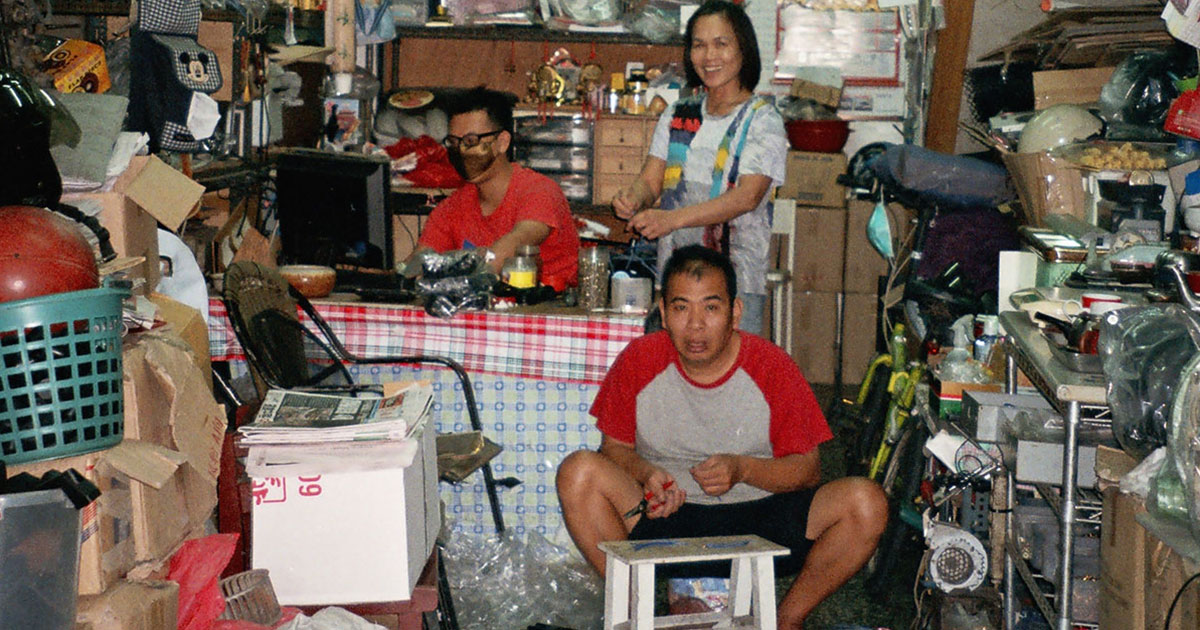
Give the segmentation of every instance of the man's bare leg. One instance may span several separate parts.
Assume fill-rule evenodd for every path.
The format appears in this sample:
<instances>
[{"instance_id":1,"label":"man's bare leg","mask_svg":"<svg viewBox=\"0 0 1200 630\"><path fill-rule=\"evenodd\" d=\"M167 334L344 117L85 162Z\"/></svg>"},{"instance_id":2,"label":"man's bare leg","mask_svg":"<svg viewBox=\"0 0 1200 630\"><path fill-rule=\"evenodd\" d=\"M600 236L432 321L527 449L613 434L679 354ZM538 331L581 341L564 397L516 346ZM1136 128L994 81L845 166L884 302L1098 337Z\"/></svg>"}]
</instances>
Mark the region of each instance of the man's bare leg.
<instances>
[{"instance_id":1,"label":"man's bare leg","mask_svg":"<svg viewBox=\"0 0 1200 630\"><path fill-rule=\"evenodd\" d=\"M818 490L809 509L806 537L814 542L800 573L779 604L777 617L779 630L801 630L805 619L813 608L849 580L869 560L886 526L888 515L887 499L878 484L862 478L844 478L827 483Z\"/></svg>"},{"instance_id":2,"label":"man's bare leg","mask_svg":"<svg viewBox=\"0 0 1200 630\"><path fill-rule=\"evenodd\" d=\"M605 456L593 451L582 450L569 455L558 468L556 484L565 523L573 540L588 561L601 575L605 575L606 555L596 546L599 541L626 540L629 532L642 516L626 520L621 515L637 505L642 498L643 488L627 472Z\"/></svg>"}]
</instances>

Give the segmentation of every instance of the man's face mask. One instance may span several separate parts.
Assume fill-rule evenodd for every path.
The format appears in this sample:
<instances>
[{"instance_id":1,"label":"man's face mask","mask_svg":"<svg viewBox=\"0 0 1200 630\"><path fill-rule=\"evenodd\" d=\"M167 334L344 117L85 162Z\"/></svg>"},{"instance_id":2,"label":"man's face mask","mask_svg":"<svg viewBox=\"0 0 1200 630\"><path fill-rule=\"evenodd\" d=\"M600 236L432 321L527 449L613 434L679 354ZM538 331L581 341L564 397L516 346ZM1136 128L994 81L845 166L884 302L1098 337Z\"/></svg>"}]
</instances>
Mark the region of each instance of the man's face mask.
<instances>
[{"instance_id":1,"label":"man's face mask","mask_svg":"<svg viewBox=\"0 0 1200 630\"><path fill-rule=\"evenodd\" d=\"M453 167L464 180L471 181L489 169L497 158L493 152L494 136L501 132L497 132L486 134L469 134L463 138L448 136L444 142L447 148L448 160Z\"/></svg>"}]
</instances>

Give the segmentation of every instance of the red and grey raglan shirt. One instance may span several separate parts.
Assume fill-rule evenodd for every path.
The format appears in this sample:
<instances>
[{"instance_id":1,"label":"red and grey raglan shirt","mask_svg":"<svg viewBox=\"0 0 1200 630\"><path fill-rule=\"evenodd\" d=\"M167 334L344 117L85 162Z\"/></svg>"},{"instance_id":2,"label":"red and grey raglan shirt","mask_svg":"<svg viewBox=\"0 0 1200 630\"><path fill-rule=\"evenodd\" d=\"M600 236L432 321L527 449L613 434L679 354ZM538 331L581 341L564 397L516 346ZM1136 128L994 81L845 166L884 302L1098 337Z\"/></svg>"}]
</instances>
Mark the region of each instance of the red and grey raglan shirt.
<instances>
[{"instance_id":1,"label":"red and grey raglan shirt","mask_svg":"<svg viewBox=\"0 0 1200 630\"><path fill-rule=\"evenodd\" d=\"M665 330L633 340L621 353L608 372L590 411L602 433L618 441L634 444L639 456L671 473L689 502L714 504L748 501L768 496L768 492L741 482L719 498L706 495L687 471L713 454L735 454L766 458L807 453L833 436L807 381L793 360L780 348L757 336L740 331L741 343L738 357L728 372L712 384L698 384L683 372L677 353Z\"/></svg>"}]
</instances>

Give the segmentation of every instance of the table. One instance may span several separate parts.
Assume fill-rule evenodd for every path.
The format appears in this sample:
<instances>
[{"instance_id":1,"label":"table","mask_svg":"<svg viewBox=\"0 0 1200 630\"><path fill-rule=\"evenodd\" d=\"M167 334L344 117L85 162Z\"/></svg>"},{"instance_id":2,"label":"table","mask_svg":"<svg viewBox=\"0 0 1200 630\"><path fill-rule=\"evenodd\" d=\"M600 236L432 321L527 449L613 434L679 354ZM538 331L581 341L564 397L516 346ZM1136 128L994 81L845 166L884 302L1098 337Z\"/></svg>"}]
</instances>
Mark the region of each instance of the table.
<instances>
[{"instance_id":1,"label":"table","mask_svg":"<svg viewBox=\"0 0 1200 630\"><path fill-rule=\"evenodd\" d=\"M1035 587L1030 589L1048 619L1054 617L1056 630L1070 630L1073 626L1071 607L1072 563L1076 501L1076 487L1078 432L1084 406L1107 406L1105 380L1101 374L1086 374L1070 370L1053 357L1048 341L1023 311L1010 311L999 314L1000 323L1009 337L1009 342L1015 351L1009 354L1006 375L1006 391L1015 394L1017 366L1021 368L1047 400L1063 414L1065 423L1062 488L1060 510L1060 569L1056 591L1057 615L1049 615L1047 601ZM1005 617L1010 628L1016 616L1012 606L1015 597L1015 572L1021 568L1014 557L1015 547L1012 543L1011 509L1006 518L1006 545L1010 550L1005 556ZM1010 475L1007 486L1008 506L1012 506L1013 480Z\"/></svg>"},{"instance_id":2,"label":"table","mask_svg":"<svg viewBox=\"0 0 1200 630\"><path fill-rule=\"evenodd\" d=\"M553 540L563 527L554 482L555 470L564 457L575 450L599 447L599 434L588 411L606 371L626 344L643 333L642 316L621 315L586 316L580 310L541 306L502 312L463 312L448 320L432 317L419 307L406 305L317 301L313 305L351 352L367 357L406 354L436 354L459 361L470 375L486 434L505 448L492 464L497 477L516 476L523 484L500 493L505 523L519 535L531 529ZM372 365L351 367L351 374L360 382L428 378L434 383L434 401L431 414L439 433L470 430L458 382L448 370L428 367ZM448 519L476 534L494 530L481 476L475 474L459 485L442 485ZM209 338L212 361L228 361L236 374L246 373L244 358L220 299L210 298Z\"/></svg>"}]
</instances>

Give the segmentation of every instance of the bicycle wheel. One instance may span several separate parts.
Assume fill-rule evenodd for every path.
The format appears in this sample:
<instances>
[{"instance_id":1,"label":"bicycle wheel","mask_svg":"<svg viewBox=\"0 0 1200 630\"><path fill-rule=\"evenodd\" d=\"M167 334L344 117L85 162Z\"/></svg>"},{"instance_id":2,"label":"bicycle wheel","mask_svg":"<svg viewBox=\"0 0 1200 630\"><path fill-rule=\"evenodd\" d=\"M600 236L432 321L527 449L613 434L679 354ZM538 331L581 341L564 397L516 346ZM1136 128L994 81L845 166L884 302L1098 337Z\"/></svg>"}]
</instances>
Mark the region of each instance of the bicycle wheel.
<instances>
[{"instance_id":1,"label":"bicycle wheel","mask_svg":"<svg viewBox=\"0 0 1200 630\"><path fill-rule=\"evenodd\" d=\"M892 368L888 365L880 364L875 369L866 397L859 413L856 437L850 449L847 474L853 476L861 476L865 475L881 440L885 429L888 404L890 399L887 387L891 378Z\"/></svg>"},{"instance_id":2,"label":"bicycle wheel","mask_svg":"<svg viewBox=\"0 0 1200 630\"><path fill-rule=\"evenodd\" d=\"M919 514L913 511L913 503L919 493L927 462L923 452L923 447L929 432L918 417L910 417L886 467L883 488L889 499L889 522L872 558L868 562L865 586L868 592L878 595L885 593L896 583L894 574L899 558L906 549L914 544L914 535L920 535Z\"/></svg>"}]
</instances>

